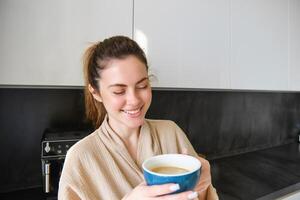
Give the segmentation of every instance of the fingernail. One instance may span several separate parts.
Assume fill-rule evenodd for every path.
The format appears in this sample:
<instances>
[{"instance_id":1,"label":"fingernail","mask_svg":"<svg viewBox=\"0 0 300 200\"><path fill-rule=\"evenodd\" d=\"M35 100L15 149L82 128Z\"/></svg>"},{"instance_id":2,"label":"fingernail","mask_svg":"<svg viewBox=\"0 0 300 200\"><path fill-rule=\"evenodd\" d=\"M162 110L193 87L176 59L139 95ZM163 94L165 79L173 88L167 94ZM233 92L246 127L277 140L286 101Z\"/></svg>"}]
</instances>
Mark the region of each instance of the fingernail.
<instances>
[{"instance_id":1,"label":"fingernail","mask_svg":"<svg viewBox=\"0 0 300 200\"><path fill-rule=\"evenodd\" d=\"M172 185L168 188L172 191L176 191L180 189L180 188L179 184L175 184L173 185Z\"/></svg>"},{"instance_id":2,"label":"fingernail","mask_svg":"<svg viewBox=\"0 0 300 200\"><path fill-rule=\"evenodd\" d=\"M188 195L188 199L190 200L194 199L198 197L198 193L196 192L194 192Z\"/></svg>"}]
</instances>

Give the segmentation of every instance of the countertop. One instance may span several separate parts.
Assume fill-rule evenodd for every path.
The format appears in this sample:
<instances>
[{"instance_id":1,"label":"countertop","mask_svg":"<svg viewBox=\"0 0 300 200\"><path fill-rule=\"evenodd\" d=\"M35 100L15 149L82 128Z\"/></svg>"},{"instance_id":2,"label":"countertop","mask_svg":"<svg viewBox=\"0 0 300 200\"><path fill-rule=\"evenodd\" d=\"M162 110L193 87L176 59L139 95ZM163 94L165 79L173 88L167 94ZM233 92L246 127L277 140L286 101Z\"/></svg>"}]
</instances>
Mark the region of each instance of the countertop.
<instances>
[{"instance_id":1,"label":"countertop","mask_svg":"<svg viewBox=\"0 0 300 200\"><path fill-rule=\"evenodd\" d=\"M266 200L271 199L275 199L286 194L300 189L300 143L293 143L271 148L224 158L214 160L210 161L213 181L213 183L216 188L221 200L236 200L240 199L245 200L262 199Z\"/></svg>"},{"instance_id":2,"label":"countertop","mask_svg":"<svg viewBox=\"0 0 300 200\"><path fill-rule=\"evenodd\" d=\"M47 197L43 192L43 188L41 187L35 187L37 188L32 188L28 189L20 190L12 192L5 193L3 194L0 193L0 199L3 200L55 200L58 198L51 197Z\"/></svg>"},{"instance_id":3,"label":"countertop","mask_svg":"<svg viewBox=\"0 0 300 200\"><path fill-rule=\"evenodd\" d=\"M256 199L263 200L272 200L284 195L300 189L300 143L293 143L267 149L219 159L210 160L213 184L217 190L220 200L252 200ZM12 192L4 194L0 194L0 200L53 200L57 198L47 198L43 193L41 188L33 188L26 190Z\"/></svg>"}]
</instances>

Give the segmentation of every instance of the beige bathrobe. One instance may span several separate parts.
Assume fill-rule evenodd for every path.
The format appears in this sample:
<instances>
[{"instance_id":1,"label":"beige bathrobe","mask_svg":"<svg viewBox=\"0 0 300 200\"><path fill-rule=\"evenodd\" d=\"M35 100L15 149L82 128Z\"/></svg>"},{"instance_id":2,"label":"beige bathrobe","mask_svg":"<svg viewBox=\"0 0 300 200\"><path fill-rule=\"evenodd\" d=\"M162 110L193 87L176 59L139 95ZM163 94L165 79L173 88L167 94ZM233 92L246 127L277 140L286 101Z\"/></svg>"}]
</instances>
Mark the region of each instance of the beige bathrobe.
<instances>
[{"instance_id":1,"label":"beige bathrobe","mask_svg":"<svg viewBox=\"0 0 300 200\"><path fill-rule=\"evenodd\" d=\"M165 120L145 120L144 124L141 128L140 134L138 142L137 161L133 160L130 155L121 139L111 128L108 123L106 118L100 127L93 133L81 140L71 147L67 154L60 180L58 199L61 200L120 200L136 186L144 180L141 166L144 160L152 156L169 153L182 153L183 149L187 149L189 155L197 156L192 146L183 132L174 122ZM208 199L218 199L217 195L212 185L208 191Z\"/></svg>"}]
</instances>

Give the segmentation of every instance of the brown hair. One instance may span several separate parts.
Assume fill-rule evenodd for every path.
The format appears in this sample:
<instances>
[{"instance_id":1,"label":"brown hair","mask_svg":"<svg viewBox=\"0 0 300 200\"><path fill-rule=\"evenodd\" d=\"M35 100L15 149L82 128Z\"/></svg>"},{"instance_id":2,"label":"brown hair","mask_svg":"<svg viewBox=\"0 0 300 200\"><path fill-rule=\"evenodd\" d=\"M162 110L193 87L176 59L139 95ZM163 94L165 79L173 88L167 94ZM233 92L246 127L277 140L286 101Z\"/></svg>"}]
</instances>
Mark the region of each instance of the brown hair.
<instances>
[{"instance_id":1,"label":"brown hair","mask_svg":"<svg viewBox=\"0 0 300 200\"><path fill-rule=\"evenodd\" d=\"M102 102L97 102L89 91L89 83L95 90L99 91L100 86L98 81L101 77L102 70L106 68L108 62L112 59L121 59L125 58L130 55L136 56L145 65L148 72L148 66L146 57L143 51L135 41L127 37L123 36L115 36L110 38L106 39L101 42L92 45L85 51L83 62L84 66L85 94L85 109L87 119L92 121L95 128L99 127L103 121L106 114L106 110Z\"/></svg>"}]
</instances>

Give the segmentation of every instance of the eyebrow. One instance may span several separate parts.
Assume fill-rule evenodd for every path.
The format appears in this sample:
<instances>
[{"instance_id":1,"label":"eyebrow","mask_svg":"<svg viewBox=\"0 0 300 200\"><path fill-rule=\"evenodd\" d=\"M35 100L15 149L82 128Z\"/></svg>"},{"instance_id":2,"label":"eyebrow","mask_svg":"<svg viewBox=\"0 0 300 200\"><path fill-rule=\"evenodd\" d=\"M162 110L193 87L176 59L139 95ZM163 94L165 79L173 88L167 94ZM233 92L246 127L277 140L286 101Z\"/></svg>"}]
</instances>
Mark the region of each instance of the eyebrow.
<instances>
[{"instance_id":1,"label":"eyebrow","mask_svg":"<svg viewBox=\"0 0 300 200\"><path fill-rule=\"evenodd\" d=\"M125 87L128 85L122 84L117 83L115 84L109 85L108 88L115 87ZM137 84L138 84L144 81L150 79L147 77L145 77L143 78L136 83Z\"/></svg>"}]
</instances>

